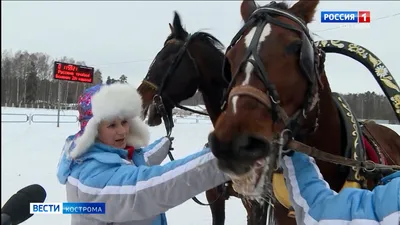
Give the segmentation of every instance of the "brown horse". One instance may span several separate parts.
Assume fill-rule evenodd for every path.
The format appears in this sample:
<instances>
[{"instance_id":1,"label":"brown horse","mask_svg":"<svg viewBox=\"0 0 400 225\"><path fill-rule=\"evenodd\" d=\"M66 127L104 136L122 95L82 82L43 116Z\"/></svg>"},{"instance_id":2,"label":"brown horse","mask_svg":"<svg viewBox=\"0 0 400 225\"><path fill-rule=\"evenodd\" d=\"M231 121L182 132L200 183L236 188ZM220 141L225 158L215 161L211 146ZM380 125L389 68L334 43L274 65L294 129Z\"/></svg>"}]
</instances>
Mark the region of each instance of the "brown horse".
<instances>
[{"instance_id":1,"label":"brown horse","mask_svg":"<svg viewBox=\"0 0 400 225\"><path fill-rule=\"evenodd\" d=\"M332 93L324 69L324 53L316 47L306 25L312 21L319 0L300 0L290 8L287 4L274 2L259 8L254 1L244 0L241 5L240 11L245 24L232 41L226 53L228 61L226 64L231 71L225 75L232 79L225 98L224 111L217 120L214 131L209 134L210 148L219 161L219 167L232 178L234 190L250 199L261 200L275 196L279 201L275 206L274 216L279 224L295 224L294 219L288 217L283 193L276 186L280 173L273 170L278 164L277 138L284 131L289 130L294 139L328 153L362 161L372 155L366 153L364 146L371 145L384 161L390 164L400 165L400 137L394 131L380 125L369 123L360 128L348 106L340 95ZM367 189L365 171L340 167L335 164L323 162L317 159L317 163L323 176L333 190L338 191L349 186ZM370 189L377 183L370 182Z\"/></svg>"},{"instance_id":2,"label":"brown horse","mask_svg":"<svg viewBox=\"0 0 400 225\"><path fill-rule=\"evenodd\" d=\"M144 117L149 113L148 124L151 126L157 126L161 124L161 118L165 118L164 122L168 130L173 128L172 109L175 107L182 107L178 103L191 97L199 90L202 94L208 114L213 124L221 113L221 104L224 91L228 84L222 77L224 56L222 50L224 47L220 41L208 33L202 32L197 32L191 35L182 27L181 20L176 12L173 21L173 25L169 24L171 33L165 41L164 46L154 59L144 80L138 89L143 98ZM207 200L210 204L213 220L213 225L223 225L225 220L225 201L230 196L240 197L232 189L229 182L227 185L220 186L210 190L206 191ZM243 201L248 213L248 225L257 225L259 219L264 217L262 210L257 202L251 204L247 201ZM161 96L164 115L162 112L158 112L152 103L155 96Z\"/></svg>"}]
</instances>

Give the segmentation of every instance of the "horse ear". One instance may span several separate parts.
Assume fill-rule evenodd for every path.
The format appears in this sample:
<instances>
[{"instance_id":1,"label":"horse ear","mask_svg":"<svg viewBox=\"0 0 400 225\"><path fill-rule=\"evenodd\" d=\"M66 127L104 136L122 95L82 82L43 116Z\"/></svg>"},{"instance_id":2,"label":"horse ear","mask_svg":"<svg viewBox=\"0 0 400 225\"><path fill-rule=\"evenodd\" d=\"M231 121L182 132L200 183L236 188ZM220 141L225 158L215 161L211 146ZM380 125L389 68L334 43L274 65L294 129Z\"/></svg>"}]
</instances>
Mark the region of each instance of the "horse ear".
<instances>
[{"instance_id":1,"label":"horse ear","mask_svg":"<svg viewBox=\"0 0 400 225\"><path fill-rule=\"evenodd\" d=\"M177 39L179 39L183 40L187 37L188 33L186 32L182 26L181 22L180 17L176 11L174 13L173 26L174 34L175 34Z\"/></svg>"},{"instance_id":2,"label":"horse ear","mask_svg":"<svg viewBox=\"0 0 400 225\"><path fill-rule=\"evenodd\" d=\"M300 0L290 8L290 11L294 13L296 15L303 19L306 24L310 23L312 20L314 16L316 9L317 5L319 4L319 0Z\"/></svg>"},{"instance_id":3,"label":"horse ear","mask_svg":"<svg viewBox=\"0 0 400 225\"><path fill-rule=\"evenodd\" d=\"M245 22L247 22L252 13L257 9L257 6L254 0L243 0L242 5L241 3L240 11L242 18Z\"/></svg>"},{"instance_id":4,"label":"horse ear","mask_svg":"<svg viewBox=\"0 0 400 225\"><path fill-rule=\"evenodd\" d=\"M169 27L171 31L171 33L174 33L174 29L171 23L169 23Z\"/></svg>"}]
</instances>

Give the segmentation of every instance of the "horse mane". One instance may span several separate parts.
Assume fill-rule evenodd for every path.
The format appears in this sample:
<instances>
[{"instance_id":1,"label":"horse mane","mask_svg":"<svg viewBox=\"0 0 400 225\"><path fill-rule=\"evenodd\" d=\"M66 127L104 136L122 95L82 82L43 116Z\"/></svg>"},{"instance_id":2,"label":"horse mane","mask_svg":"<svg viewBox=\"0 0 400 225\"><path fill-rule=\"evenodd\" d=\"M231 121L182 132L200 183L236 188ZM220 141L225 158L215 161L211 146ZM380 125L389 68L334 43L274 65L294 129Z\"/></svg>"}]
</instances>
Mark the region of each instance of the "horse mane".
<instances>
[{"instance_id":1,"label":"horse mane","mask_svg":"<svg viewBox=\"0 0 400 225\"><path fill-rule=\"evenodd\" d=\"M195 35L194 40L199 40L212 46L218 50L222 52L225 48L224 44L214 36L209 33L200 31L196 32L196 37Z\"/></svg>"},{"instance_id":2,"label":"horse mane","mask_svg":"<svg viewBox=\"0 0 400 225\"><path fill-rule=\"evenodd\" d=\"M283 10L286 10L286 12L289 8L289 6L287 2L276 2L278 3L273 3L275 4L271 5L271 7ZM265 6L269 5L267 4L265 5L263 6Z\"/></svg>"},{"instance_id":3,"label":"horse mane","mask_svg":"<svg viewBox=\"0 0 400 225\"><path fill-rule=\"evenodd\" d=\"M221 53L223 53L223 51L225 48L224 44L221 41L211 34L206 32L198 31L192 39L193 40L198 40L204 43L205 43L219 51ZM164 44L165 45L169 40L174 39L185 41L180 38L173 32L167 38ZM186 30L185 31L186 35L184 36L188 37L189 34L188 34Z\"/></svg>"}]
</instances>

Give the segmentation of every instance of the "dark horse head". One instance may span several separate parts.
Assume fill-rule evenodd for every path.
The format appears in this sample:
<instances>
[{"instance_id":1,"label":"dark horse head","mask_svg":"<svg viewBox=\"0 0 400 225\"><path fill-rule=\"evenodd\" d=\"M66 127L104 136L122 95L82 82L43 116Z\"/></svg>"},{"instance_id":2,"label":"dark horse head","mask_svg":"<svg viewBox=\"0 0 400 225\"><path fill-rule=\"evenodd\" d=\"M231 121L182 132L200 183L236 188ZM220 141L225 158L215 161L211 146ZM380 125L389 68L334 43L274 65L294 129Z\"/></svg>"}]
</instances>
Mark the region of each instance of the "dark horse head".
<instances>
[{"instance_id":1,"label":"dark horse head","mask_svg":"<svg viewBox=\"0 0 400 225\"><path fill-rule=\"evenodd\" d=\"M157 126L161 124L161 114L152 103L155 96L161 96L163 105L168 116L172 118L172 109L181 102L193 96L197 90L208 89L213 86L208 85L216 80L211 74L219 71L220 77L222 77L221 63L224 57L221 51L224 47L222 43L210 34L203 32L197 32L193 34L189 34L182 26L179 16L175 11L174 15L173 24L169 24L171 32L164 43L164 46L157 55L152 63L146 76L142 83L138 88L139 93L143 96L143 101L144 117L149 112L148 124L151 126ZM219 99L219 105L222 98L222 93L221 96L213 96ZM222 87L225 85L217 83L215 87ZM218 59L207 59L207 56L212 56Z\"/></svg>"},{"instance_id":2,"label":"dark horse head","mask_svg":"<svg viewBox=\"0 0 400 225\"><path fill-rule=\"evenodd\" d=\"M227 58L231 66L232 78L228 91L226 100L225 111L218 119L214 131L209 135L210 146L214 154L219 160L219 167L232 177L235 190L243 195L260 196L266 187L274 168L276 168L278 149L275 144L276 137L284 130L291 130L294 134L308 113L314 110L318 97L317 93L318 85L316 69L317 55L317 50L307 28L307 24L311 22L319 1L315 0L301 0L289 8L285 3L272 3L258 8L254 1L244 0L241 5L241 15L245 24L232 41L227 51Z\"/></svg>"}]
</instances>

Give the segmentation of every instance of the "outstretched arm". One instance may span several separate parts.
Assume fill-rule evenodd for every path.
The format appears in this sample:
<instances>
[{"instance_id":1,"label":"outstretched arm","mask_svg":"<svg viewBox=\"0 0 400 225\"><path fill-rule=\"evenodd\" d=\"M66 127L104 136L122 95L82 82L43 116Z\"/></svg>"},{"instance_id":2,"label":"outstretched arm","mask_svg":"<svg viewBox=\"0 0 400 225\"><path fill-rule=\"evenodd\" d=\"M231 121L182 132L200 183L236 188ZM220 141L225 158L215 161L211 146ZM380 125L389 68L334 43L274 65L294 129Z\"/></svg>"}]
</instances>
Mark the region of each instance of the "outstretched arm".
<instances>
[{"instance_id":1,"label":"outstretched arm","mask_svg":"<svg viewBox=\"0 0 400 225\"><path fill-rule=\"evenodd\" d=\"M356 221L361 223L376 224L399 224L400 220L400 174L388 184L376 187L373 191L350 188L346 188L339 193L337 193L330 189L329 185L323 178L316 164L314 159L304 154L295 152L292 156L283 156L283 165L286 182L293 207L296 213L296 220L298 225L321 224L349 224Z\"/></svg>"},{"instance_id":2,"label":"outstretched arm","mask_svg":"<svg viewBox=\"0 0 400 225\"><path fill-rule=\"evenodd\" d=\"M200 152L179 160L173 161L161 166L141 166L137 167L133 165L114 165L103 168L104 164L94 161L95 165L83 165L82 172L76 177L70 176L68 179L67 190L72 193L77 193L77 199L69 199L69 201L100 202L106 202L106 215L93 215L93 217L106 222L124 222L134 220L144 220L149 219L174 207L203 192L227 181L228 179L217 167L216 159L209 149L205 149Z\"/></svg>"}]
</instances>

